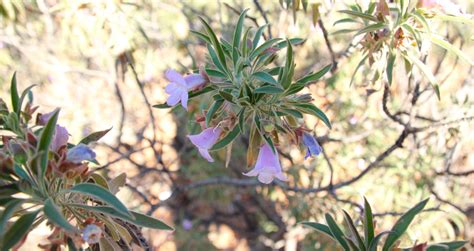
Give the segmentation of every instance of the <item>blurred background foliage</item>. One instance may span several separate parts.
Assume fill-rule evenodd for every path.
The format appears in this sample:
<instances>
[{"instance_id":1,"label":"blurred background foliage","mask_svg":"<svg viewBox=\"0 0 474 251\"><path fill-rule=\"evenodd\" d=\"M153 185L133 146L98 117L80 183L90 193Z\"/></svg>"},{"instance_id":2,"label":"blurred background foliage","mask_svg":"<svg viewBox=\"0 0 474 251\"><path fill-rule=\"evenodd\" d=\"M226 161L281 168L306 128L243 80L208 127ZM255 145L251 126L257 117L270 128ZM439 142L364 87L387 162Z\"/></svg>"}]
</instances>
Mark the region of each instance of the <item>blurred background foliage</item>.
<instances>
[{"instance_id":1,"label":"blurred background foliage","mask_svg":"<svg viewBox=\"0 0 474 251\"><path fill-rule=\"evenodd\" d=\"M295 12L284 3L274 0L195 1L88 0L0 0L0 79L2 96L6 96L11 75L16 71L22 89L31 84L38 84L35 101L45 109L62 107L60 120L78 140L92 131L113 127L112 131L96 147L103 172L112 177L126 171L130 185L118 194L134 209L151 214L169 223L174 222L175 232L146 231L145 235L154 249L159 250L314 250L334 250L337 246L324 236L298 225L302 221L323 221L324 213L344 208L354 215L359 215L363 194L371 202L376 218L378 231L388 230L399 214L418 201L430 196L434 198L404 237L402 244L413 244L416 240L437 241L474 238L474 184L473 180L474 156L471 152L474 146L473 107L474 76L472 67L437 47L432 47L426 60L441 83L441 102L432 94L421 95L412 124L418 126L467 118L457 123L449 123L408 137L403 144L357 182L328 192L297 191L280 186L245 185L245 148L244 142L233 145L229 168L224 167L226 152L218 152L215 163L208 163L200 157L185 136L198 131L199 126L193 118L200 109L209 107L207 101L191 102L189 114L178 108L174 111L151 109L150 105L165 102L163 71L171 67L187 74L203 64L206 47L189 32L203 28L197 20L198 15L205 17L222 37L230 38L240 10L250 8L247 23L270 24L265 36L282 37L300 37L306 39L303 44L295 47L296 76L321 68L335 60L338 66L331 76L307 88L332 121L333 129L329 130L314 118L307 117L307 126L314 129L322 144L326 156L304 161L303 149L280 145L288 155L282 156L282 163L290 178L289 186L316 188L351 179L356 176L396 141L402 127L388 118L382 109L383 81L373 81L369 68L359 68L354 83L350 85L351 78L361 57L360 51L350 35L333 33L342 28L332 23L345 16L337 11L344 9L354 1L320 1L320 14L333 54L329 51L320 25L313 26L313 13L300 10ZM474 55L472 25L434 20L429 25L468 55ZM401 63L395 67L389 106L395 111L409 107L412 85ZM46 233L39 231L31 233L25 248L35 248ZM458 4L468 13L473 13L474 3L468 0L458 0ZM126 60L132 60L139 80L138 84ZM421 81L423 88L430 85L419 75L414 75L415 81ZM356 1L365 6L370 1Z\"/></svg>"}]
</instances>

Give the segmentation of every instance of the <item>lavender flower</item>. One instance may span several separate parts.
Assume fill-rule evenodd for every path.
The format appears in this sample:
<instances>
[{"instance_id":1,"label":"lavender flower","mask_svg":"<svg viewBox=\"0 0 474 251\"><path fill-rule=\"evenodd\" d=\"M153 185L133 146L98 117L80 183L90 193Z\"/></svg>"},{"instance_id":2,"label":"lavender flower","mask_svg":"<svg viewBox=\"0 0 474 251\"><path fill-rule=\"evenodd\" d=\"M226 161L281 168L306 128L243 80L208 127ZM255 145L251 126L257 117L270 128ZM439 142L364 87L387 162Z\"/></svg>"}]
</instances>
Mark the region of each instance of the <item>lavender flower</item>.
<instances>
[{"instance_id":1,"label":"lavender flower","mask_svg":"<svg viewBox=\"0 0 474 251\"><path fill-rule=\"evenodd\" d=\"M67 144L69 138L69 135L67 130L66 128L59 125L56 125L55 132L50 145L50 149L53 151L56 151L62 146L68 145Z\"/></svg>"},{"instance_id":2,"label":"lavender flower","mask_svg":"<svg viewBox=\"0 0 474 251\"><path fill-rule=\"evenodd\" d=\"M213 127L215 128L208 128L204 130L199 134L195 135L188 135L188 137L193 144L198 148L200 155L210 162L214 162L213 158L210 155L208 151L215 143L218 139L220 135L221 131L221 129L217 127Z\"/></svg>"},{"instance_id":3,"label":"lavender flower","mask_svg":"<svg viewBox=\"0 0 474 251\"><path fill-rule=\"evenodd\" d=\"M95 159L96 155L94 151L86 145L81 143L68 150L67 156L67 160L68 160L74 163L79 163L83 161L91 161Z\"/></svg>"},{"instance_id":4,"label":"lavender flower","mask_svg":"<svg viewBox=\"0 0 474 251\"><path fill-rule=\"evenodd\" d=\"M279 160L277 151L274 154L271 148L266 142L260 149L255 167L255 168L248 172L243 175L250 176L258 176L258 180L262 183L266 184L270 184L274 178L278 178L279 180L286 181L287 177L283 174L281 166Z\"/></svg>"},{"instance_id":5,"label":"lavender flower","mask_svg":"<svg viewBox=\"0 0 474 251\"><path fill-rule=\"evenodd\" d=\"M318 155L321 153L322 149L314 137L308 133L305 132L303 135L303 141L304 145L307 147L307 152L305 156L305 160L306 159L311 156Z\"/></svg>"},{"instance_id":6,"label":"lavender flower","mask_svg":"<svg viewBox=\"0 0 474 251\"><path fill-rule=\"evenodd\" d=\"M46 125L46 124L55 112L55 109L54 111L44 114L42 114L39 116L38 117L37 123L40 125Z\"/></svg>"},{"instance_id":7,"label":"lavender flower","mask_svg":"<svg viewBox=\"0 0 474 251\"><path fill-rule=\"evenodd\" d=\"M181 101L183 108L187 110L188 95L188 91L193 90L203 85L207 82L205 78L200 74L191 74L185 77L181 76L178 72L170 69L165 72L166 77L170 82L165 88L166 93L170 94L167 100L167 104L170 106L173 106L177 104Z\"/></svg>"},{"instance_id":8,"label":"lavender flower","mask_svg":"<svg viewBox=\"0 0 474 251\"><path fill-rule=\"evenodd\" d=\"M82 231L82 236L83 240L89 244L94 244L98 243L102 235L102 229L98 226L94 224L88 224Z\"/></svg>"}]
</instances>

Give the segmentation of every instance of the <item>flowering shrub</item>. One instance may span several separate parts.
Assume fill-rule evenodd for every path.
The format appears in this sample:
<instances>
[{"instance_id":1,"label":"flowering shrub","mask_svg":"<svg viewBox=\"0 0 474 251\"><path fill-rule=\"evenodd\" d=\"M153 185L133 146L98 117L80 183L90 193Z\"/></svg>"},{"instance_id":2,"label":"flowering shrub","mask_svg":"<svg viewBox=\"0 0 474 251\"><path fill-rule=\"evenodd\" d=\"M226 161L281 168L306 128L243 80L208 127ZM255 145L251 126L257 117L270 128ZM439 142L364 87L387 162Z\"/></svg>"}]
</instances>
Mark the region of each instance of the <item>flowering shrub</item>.
<instances>
[{"instance_id":1,"label":"flowering shrub","mask_svg":"<svg viewBox=\"0 0 474 251\"><path fill-rule=\"evenodd\" d=\"M0 98L0 126L2 130L0 154L0 207L5 208L0 215L0 250L7 250L20 247L30 231L44 222L53 230L48 238L49 243L40 247L50 250L58 250L60 246L67 246L72 250L86 245L90 248L99 247L108 247L116 250L130 248L131 243L142 244L137 236L141 233L133 225L155 229L172 230L169 226L156 219L140 213L128 210L125 206L114 194L125 184L125 176L121 175L109 181L90 167L90 163L97 163L95 153L88 145L104 136L109 130L92 133L75 145L70 142L67 129L57 124L59 109L46 114L36 114L38 107L33 105L30 100L32 86L26 89L20 96L17 90L16 79L14 75L11 84L11 108Z\"/></svg>"},{"instance_id":2,"label":"flowering shrub","mask_svg":"<svg viewBox=\"0 0 474 251\"><path fill-rule=\"evenodd\" d=\"M327 235L338 243L344 250L366 251L376 251L383 237L386 237L382 249L383 251L396 250L416 250L425 251L443 250L447 251L452 250L457 250L463 247L468 242L462 241L446 242L428 245L427 243L415 244L413 247L400 249L397 242L412 222L417 214L421 213L428 201L428 199L423 200L402 215L397 221L390 231L381 232L376 234L376 228L374 218L371 207L367 200L364 197L363 224L364 235L362 235L358 232L357 227L353 220L347 212L343 210L343 214L347 231L343 231L343 226L337 224L333 217L329 214L325 214L327 225L313 222L303 222L303 224L312 228L323 234Z\"/></svg>"},{"instance_id":3,"label":"flowering shrub","mask_svg":"<svg viewBox=\"0 0 474 251\"><path fill-rule=\"evenodd\" d=\"M432 85L438 98L440 98L440 88L439 83L428 66L419 58L427 55L427 50L432 43L454 54L472 66L474 62L460 50L430 28L431 24L429 20L434 17L445 18L451 21L462 22L473 22L467 18L463 16L458 7L449 1L440 0L424 1L406 1L402 0L396 3L390 8L386 0L381 0L377 2L371 2L365 11L359 4L352 5L350 10L339 11L351 17L338 20L335 24L350 23L355 24L357 28L340 30L336 33L350 33L355 32L354 37L362 37L358 42L362 47L363 55L352 78L351 83L357 70L367 62L373 73L373 82L383 78L385 73L388 85L392 84L394 67L398 57L402 59L408 72L411 73L414 65L421 71Z\"/></svg>"},{"instance_id":4,"label":"flowering shrub","mask_svg":"<svg viewBox=\"0 0 474 251\"><path fill-rule=\"evenodd\" d=\"M284 135L297 145L301 140L308 150L306 157L317 155L321 152L321 148L302 121L304 114L309 114L317 117L331 128L330 120L320 109L311 103L312 99L311 94L300 94L301 90L311 83L318 80L331 69L333 65L328 65L319 71L308 74L294 81L295 66L292 46L302 43L304 39L296 38L288 39L274 38L263 41L262 33L266 26L246 29L243 25L247 10L240 15L234 31L232 43L217 38L213 30L204 19L200 19L205 29L205 33L192 31L207 44L209 60L199 73L182 76L174 70L168 70L165 74L170 83L164 89L169 95L166 104L156 105L157 108L165 108L177 105L180 101L183 108L187 110L188 100L205 94L212 97L212 104L195 120L202 125L203 130L200 134L187 136L198 149L200 154L210 162L214 161L209 152L232 147L232 142L241 134L248 130L250 135L247 156L247 167L255 164L255 168L244 175L257 176L260 182L268 184L276 178L285 182L286 178L282 172L278 157L277 147L281 141L280 137ZM286 48L286 56L284 65L277 65L278 52Z\"/></svg>"}]
</instances>

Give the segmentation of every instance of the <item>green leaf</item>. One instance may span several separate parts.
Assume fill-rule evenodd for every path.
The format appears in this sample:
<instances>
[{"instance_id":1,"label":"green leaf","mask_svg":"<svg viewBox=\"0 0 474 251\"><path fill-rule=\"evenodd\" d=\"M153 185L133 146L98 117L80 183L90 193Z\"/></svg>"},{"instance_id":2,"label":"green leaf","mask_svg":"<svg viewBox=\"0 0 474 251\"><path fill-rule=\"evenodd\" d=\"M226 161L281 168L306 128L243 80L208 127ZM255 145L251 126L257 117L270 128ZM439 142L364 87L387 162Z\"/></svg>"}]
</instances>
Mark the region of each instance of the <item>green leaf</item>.
<instances>
[{"instance_id":1,"label":"green leaf","mask_svg":"<svg viewBox=\"0 0 474 251\"><path fill-rule=\"evenodd\" d=\"M468 25L474 25L474 20L467 16L458 16L448 15L444 15L440 13L437 13L433 18L445 21L452 22L459 22Z\"/></svg>"},{"instance_id":2,"label":"green leaf","mask_svg":"<svg viewBox=\"0 0 474 251\"><path fill-rule=\"evenodd\" d=\"M474 64L472 60L469 58L468 53L463 52L458 48L452 45L452 44L445 40L441 37L437 35L432 34L430 38L433 43L445 49L449 52L454 54L458 57L465 61L469 64L472 65Z\"/></svg>"},{"instance_id":3,"label":"green leaf","mask_svg":"<svg viewBox=\"0 0 474 251\"><path fill-rule=\"evenodd\" d=\"M17 210L17 208L25 201L18 199L12 199L7 203L5 204L4 209L0 217L0 236L2 236L6 228L7 223L8 221L14 214Z\"/></svg>"},{"instance_id":4,"label":"green leaf","mask_svg":"<svg viewBox=\"0 0 474 251\"><path fill-rule=\"evenodd\" d=\"M325 114L318 108L314 105L310 103L306 104L293 104L297 107L301 108L302 112L310 114L317 117L322 121L324 122L326 126L328 126L331 130L331 124L329 120Z\"/></svg>"},{"instance_id":5,"label":"green leaf","mask_svg":"<svg viewBox=\"0 0 474 251\"><path fill-rule=\"evenodd\" d=\"M444 251L445 250L449 250L449 251L453 250L457 250L463 247L469 241L454 241L452 242L445 242L429 245L426 250L427 251L433 251L438 250L437 248L432 245L441 245L445 247Z\"/></svg>"},{"instance_id":6,"label":"green leaf","mask_svg":"<svg viewBox=\"0 0 474 251\"><path fill-rule=\"evenodd\" d=\"M71 192L76 192L87 195L92 196L108 204L113 207L122 214L132 216L124 204L111 193L109 191L98 185L89 183L82 183L84 184L79 184L68 190Z\"/></svg>"},{"instance_id":7,"label":"green leaf","mask_svg":"<svg viewBox=\"0 0 474 251\"><path fill-rule=\"evenodd\" d=\"M86 144L86 145L92 142L96 142L99 140L109 132L112 128L112 127L110 128L105 130L94 132L90 134L81 140L79 143Z\"/></svg>"},{"instance_id":8,"label":"green leaf","mask_svg":"<svg viewBox=\"0 0 474 251\"><path fill-rule=\"evenodd\" d=\"M303 118L303 114L300 112L296 110L283 108L280 108L281 113L282 112L290 115L297 118Z\"/></svg>"},{"instance_id":9,"label":"green leaf","mask_svg":"<svg viewBox=\"0 0 474 251\"><path fill-rule=\"evenodd\" d=\"M40 181L44 182L44 179L47 167L49 151L49 146L51 142L55 132L57 120L58 120L59 109L56 109L51 117L43 128L40 137L37 149L40 154L40 169L41 167L40 174Z\"/></svg>"},{"instance_id":10,"label":"green leaf","mask_svg":"<svg viewBox=\"0 0 474 251\"><path fill-rule=\"evenodd\" d=\"M10 89L11 100L12 104L13 111L16 113L18 118L20 117L20 108L21 110L20 103L20 99L18 91L16 75L16 72L15 72L12 77Z\"/></svg>"},{"instance_id":11,"label":"green leaf","mask_svg":"<svg viewBox=\"0 0 474 251\"><path fill-rule=\"evenodd\" d=\"M249 57L249 58L251 61L256 58L256 57L262 53L267 49L271 47L272 47L273 44L278 41L282 39L278 38L274 38L266 41L258 47L253 51L251 53Z\"/></svg>"},{"instance_id":12,"label":"green leaf","mask_svg":"<svg viewBox=\"0 0 474 251\"><path fill-rule=\"evenodd\" d=\"M305 42L305 39L299 38L291 38L287 40L289 41L291 45L297 45L301 44ZM276 48L281 49L286 48L288 44L286 40L284 41L278 42L275 46Z\"/></svg>"},{"instance_id":13,"label":"green leaf","mask_svg":"<svg viewBox=\"0 0 474 251\"><path fill-rule=\"evenodd\" d=\"M283 74L281 84L285 90L286 89L287 89L291 83L294 71L293 48L288 39L287 42L287 52L285 66L283 70Z\"/></svg>"},{"instance_id":14,"label":"green leaf","mask_svg":"<svg viewBox=\"0 0 474 251\"><path fill-rule=\"evenodd\" d=\"M326 221L330 230L332 235L344 249L345 250L350 250L349 246L344 237L344 235L343 231L339 228L337 224L333 218L330 214L326 213L325 215Z\"/></svg>"},{"instance_id":15,"label":"green leaf","mask_svg":"<svg viewBox=\"0 0 474 251\"><path fill-rule=\"evenodd\" d=\"M21 108L24 100L33 87L37 86L35 85L31 85L25 89L22 93L20 98L18 102L18 111L14 111L18 114L19 117L21 113Z\"/></svg>"},{"instance_id":16,"label":"green leaf","mask_svg":"<svg viewBox=\"0 0 474 251\"><path fill-rule=\"evenodd\" d=\"M322 69L315 73L311 73L303 77L296 81L296 83L300 83L305 85L309 83L314 82L318 80L328 72L332 69L333 65L331 64L329 64Z\"/></svg>"},{"instance_id":17,"label":"green leaf","mask_svg":"<svg viewBox=\"0 0 474 251\"><path fill-rule=\"evenodd\" d=\"M231 93L226 91L220 90L219 93L220 96L226 100L232 103L235 103L234 98L234 97Z\"/></svg>"},{"instance_id":18,"label":"green leaf","mask_svg":"<svg viewBox=\"0 0 474 251\"><path fill-rule=\"evenodd\" d=\"M356 228L352 219L348 213L344 210L343 211L343 215L347 225L348 225L349 228L353 237L355 237L358 246L360 250L366 250L366 248L362 239Z\"/></svg>"},{"instance_id":19,"label":"green leaf","mask_svg":"<svg viewBox=\"0 0 474 251\"><path fill-rule=\"evenodd\" d=\"M34 222L39 211L37 210L23 215L15 222L12 225L8 230L3 237L4 242L3 245L2 250L8 250L10 249L18 243L29 232L30 228Z\"/></svg>"},{"instance_id":20,"label":"green leaf","mask_svg":"<svg viewBox=\"0 0 474 251\"><path fill-rule=\"evenodd\" d=\"M382 232L375 236L374 238L371 242L369 247L369 251L377 251L377 247L379 242L384 235L389 234L392 232L390 231L386 231Z\"/></svg>"},{"instance_id":21,"label":"green leaf","mask_svg":"<svg viewBox=\"0 0 474 251\"><path fill-rule=\"evenodd\" d=\"M223 105L224 101L225 100L218 100L214 102L213 103L209 109L206 115L205 121L206 125L206 127L209 127L209 125L214 115L219 108Z\"/></svg>"},{"instance_id":22,"label":"green leaf","mask_svg":"<svg viewBox=\"0 0 474 251\"><path fill-rule=\"evenodd\" d=\"M213 47L209 44L207 46L209 54L210 57L215 66L222 72L227 72L225 67L224 67L220 61L216 52Z\"/></svg>"},{"instance_id":23,"label":"green leaf","mask_svg":"<svg viewBox=\"0 0 474 251\"><path fill-rule=\"evenodd\" d=\"M254 37L253 40L252 45L253 43L253 48L257 48L259 42L262 35L263 31L267 26L267 24L264 25L259 27L256 32Z\"/></svg>"},{"instance_id":24,"label":"green leaf","mask_svg":"<svg viewBox=\"0 0 474 251\"><path fill-rule=\"evenodd\" d=\"M333 26L336 26L337 24L344 23L360 23L360 22L352 18L344 18L339 20L338 20L335 22L334 22Z\"/></svg>"},{"instance_id":25,"label":"green leaf","mask_svg":"<svg viewBox=\"0 0 474 251\"><path fill-rule=\"evenodd\" d=\"M305 85L301 83L293 83L289 88L285 90L285 96L287 96L297 93L303 89L304 89Z\"/></svg>"},{"instance_id":26,"label":"green leaf","mask_svg":"<svg viewBox=\"0 0 474 251\"><path fill-rule=\"evenodd\" d=\"M356 74L359 70L364 64L368 57L368 54L365 54L361 60L359 62L355 69L353 74L352 75L350 83L350 86L352 86L353 80L354 82L355 76Z\"/></svg>"},{"instance_id":27,"label":"green leaf","mask_svg":"<svg viewBox=\"0 0 474 251\"><path fill-rule=\"evenodd\" d=\"M278 83L270 74L266 72L260 71L261 72L256 72L252 74L252 76L261 81L265 83L269 83L275 85L279 84Z\"/></svg>"},{"instance_id":28,"label":"green leaf","mask_svg":"<svg viewBox=\"0 0 474 251\"><path fill-rule=\"evenodd\" d=\"M365 27L357 32L354 36L356 36L367 33L367 32L371 32L379 30L387 27L385 23L379 22L381 23L376 23Z\"/></svg>"},{"instance_id":29,"label":"green leaf","mask_svg":"<svg viewBox=\"0 0 474 251\"><path fill-rule=\"evenodd\" d=\"M223 79L227 78L227 75L224 73L218 70L215 70L207 68L205 70L208 75L212 77L221 78L225 78Z\"/></svg>"},{"instance_id":30,"label":"green leaf","mask_svg":"<svg viewBox=\"0 0 474 251\"><path fill-rule=\"evenodd\" d=\"M77 232L77 229L68 222L50 197L45 201L43 209L44 213L49 220L58 226L69 232Z\"/></svg>"},{"instance_id":31,"label":"green leaf","mask_svg":"<svg viewBox=\"0 0 474 251\"><path fill-rule=\"evenodd\" d=\"M393 72L394 63L396 58L396 54L392 52L389 55L389 57L387 63L387 70L386 68L387 74L387 78L390 86L392 84Z\"/></svg>"},{"instance_id":32,"label":"green leaf","mask_svg":"<svg viewBox=\"0 0 474 251\"><path fill-rule=\"evenodd\" d=\"M137 212L131 211L130 212L133 218L123 214L115 209L111 207L103 206L90 206L79 204L70 204L70 206L100 213L106 214L112 217L118 218L129 222L139 226L148 228L166 230L174 230L174 229L161 221L152 217L142 214Z\"/></svg>"},{"instance_id":33,"label":"green leaf","mask_svg":"<svg viewBox=\"0 0 474 251\"><path fill-rule=\"evenodd\" d=\"M372 210L370 205L365 197L364 198L364 223L365 243L368 248L374 238L375 233L374 226Z\"/></svg>"},{"instance_id":34,"label":"green leaf","mask_svg":"<svg viewBox=\"0 0 474 251\"><path fill-rule=\"evenodd\" d=\"M216 49L218 57L220 62L224 68L227 68L226 63L226 59L221 45L217 37L208 23L201 17L199 17L200 20L204 26L209 36L211 42L214 48Z\"/></svg>"},{"instance_id":35,"label":"green leaf","mask_svg":"<svg viewBox=\"0 0 474 251\"><path fill-rule=\"evenodd\" d=\"M411 62L413 62L422 72L428 79L431 84L435 90L438 99L440 99L439 84L436 79L432 72L428 67L427 65L426 65L420 60L416 57L408 53L409 54L405 54Z\"/></svg>"},{"instance_id":36,"label":"green leaf","mask_svg":"<svg viewBox=\"0 0 474 251\"><path fill-rule=\"evenodd\" d=\"M323 224L312 222L302 222L301 224L308 226L316 230L317 231L322 233L328 236L333 239L335 238L332 234L329 227Z\"/></svg>"},{"instance_id":37,"label":"green leaf","mask_svg":"<svg viewBox=\"0 0 474 251\"><path fill-rule=\"evenodd\" d=\"M411 223L416 215L420 213L426 205L429 199L430 198L427 198L416 205L401 216L397 221L393 227L392 226L391 232L387 237L387 238L383 247L383 251L387 251L390 250L395 243L402 235L407 229L408 227Z\"/></svg>"},{"instance_id":38,"label":"green leaf","mask_svg":"<svg viewBox=\"0 0 474 251\"><path fill-rule=\"evenodd\" d=\"M238 114L239 122L239 128L240 132L242 132L243 134L245 127L245 113L246 107L243 107Z\"/></svg>"},{"instance_id":39,"label":"green leaf","mask_svg":"<svg viewBox=\"0 0 474 251\"><path fill-rule=\"evenodd\" d=\"M273 86L269 85L265 85L267 86L260 87L256 89L255 89L254 93L274 94L276 94L283 93L284 91L283 89Z\"/></svg>"},{"instance_id":40,"label":"green leaf","mask_svg":"<svg viewBox=\"0 0 474 251\"><path fill-rule=\"evenodd\" d=\"M240 128L237 124L227 135L216 143L210 150L213 151L218 150L223 148L229 144L239 135L240 131Z\"/></svg>"},{"instance_id":41,"label":"green leaf","mask_svg":"<svg viewBox=\"0 0 474 251\"><path fill-rule=\"evenodd\" d=\"M339 12L347 14L352 16L359 17L363 19L365 19L369 21L373 21L377 22L378 21L376 17L368 14L356 11L348 10L340 10Z\"/></svg>"},{"instance_id":42,"label":"green leaf","mask_svg":"<svg viewBox=\"0 0 474 251\"><path fill-rule=\"evenodd\" d=\"M233 59L234 65L235 65L238 59L238 55L236 50L238 50L240 46L241 37L242 33L243 24L247 13L249 9L245 9L240 15L236 26L234 31L232 48L233 52ZM244 43L246 42L245 40Z\"/></svg>"},{"instance_id":43,"label":"green leaf","mask_svg":"<svg viewBox=\"0 0 474 251\"><path fill-rule=\"evenodd\" d=\"M212 44L212 43L208 36L200 32L191 30L190 32L206 42L208 44Z\"/></svg>"}]
</instances>

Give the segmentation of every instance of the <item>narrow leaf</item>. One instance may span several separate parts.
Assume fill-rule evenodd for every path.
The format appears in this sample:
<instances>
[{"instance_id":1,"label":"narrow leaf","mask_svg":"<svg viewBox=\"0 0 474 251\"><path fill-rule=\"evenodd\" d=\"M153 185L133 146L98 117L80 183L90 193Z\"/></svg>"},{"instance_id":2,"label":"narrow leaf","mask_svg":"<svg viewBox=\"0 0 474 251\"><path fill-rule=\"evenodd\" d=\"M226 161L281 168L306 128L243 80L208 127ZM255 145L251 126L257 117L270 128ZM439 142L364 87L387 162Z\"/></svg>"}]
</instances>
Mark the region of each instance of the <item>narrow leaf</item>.
<instances>
[{"instance_id":1,"label":"narrow leaf","mask_svg":"<svg viewBox=\"0 0 474 251\"><path fill-rule=\"evenodd\" d=\"M3 245L2 250L8 250L10 249L18 243L29 232L30 228L34 222L39 211L35 211L33 212L27 213L22 216L15 222L12 225L8 230L3 237L4 242Z\"/></svg>"},{"instance_id":2,"label":"narrow leaf","mask_svg":"<svg viewBox=\"0 0 474 251\"><path fill-rule=\"evenodd\" d=\"M221 106L223 105L224 101L225 100L218 100L214 102L213 103L207 112L205 119L206 127L209 127L209 125L214 115Z\"/></svg>"},{"instance_id":3,"label":"narrow leaf","mask_svg":"<svg viewBox=\"0 0 474 251\"><path fill-rule=\"evenodd\" d=\"M19 112L21 108L19 103L20 101L20 99L18 91L16 75L16 72L15 72L12 77L10 88L10 92L12 105L13 110L17 115L19 119L20 114Z\"/></svg>"},{"instance_id":4,"label":"narrow leaf","mask_svg":"<svg viewBox=\"0 0 474 251\"><path fill-rule=\"evenodd\" d=\"M45 202L44 207L43 209L44 213L49 220L58 226L69 232L77 232L77 229L68 222L58 208L54 203L51 198L48 198Z\"/></svg>"},{"instance_id":5,"label":"narrow leaf","mask_svg":"<svg viewBox=\"0 0 474 251\"><path fill-rule=\"evenodd\" d=\"M56 109L51 117L43 128L40 137L37 149L40 154L41 154L40 159L40 181L42 181L45 176L46 171L47 167L49 151L49 146L51 142L55 132L57 120L58 119L59 109Z\"/></svg>"},{"instance_id":6,"label":"narrow leaf","mask_svg":"<svg viewBox=\"0 0 474 251\"><path fill-rule=\"evenodd\" d=\"M266 86L265 86L255 89L254 93L274 94L276 94L283 93L284 91L283 89L273 86L268 85Z\"/></svg>"},{"instance_id":7,"label":"narrow leaf","mask_svg":"<svg viewBox=\"0 0 474 251\"><path fill-rule=\"evenodd\" d=\"M114 208L122 214L131 216L130 212L128 210L124 204L111 193L105 189L98 185L89 183L82 183L84 184L79 184L71 188L69 191L74 192L76 192L87 195L92 196L104 202L105 202Z\"/></svg>"},{"instance_id":8,"label":"narrow leaf","mask_svg":"<svg viewBox=\"0 0 474 251\"><path fill-rule=\"evenodd\" d=\"M303 225L308 226L316 230L317 231L327 235L328 236L333 239L335 238L332 234L329 227L323 224L312 222L302 222Z\"/></svg>"},{"instance_id":9,"label":"narrow leaf","mask_svg":"<svg viewBox=\"0 0 474 251\"><path fill-rule=\"evenodd\" d=\"M356 240L357 242L357 246L358 246L360 250L366 250L365 245L361 237L356 228L352 219L348 213L344 210L343 211L344 218L352 234Z\"/></svg>"},{"instance_id":10,"label":"narrow leaf","mask_svg":"<svg viewBox=\"0 0 474 251\"><path fill-rule=\"evenodd\" d=\"M415 216L421 212L426 205L429 199L429 198L420 202L401 216L397 221L393 227L392 226L391 232L388 236L383 247L383 251L387 251L390 250L397 240L401 237L413 220Z\"/></svg>"},{"instance_id":11,"label":"narrow leaf","mask_svg":"<svg viewBox=\"0 0 474 251\"><path fill-rule=\"evenodd\" d=\"M269 83L275 85L279 84L278 83L270 74L266 72L260 71L261 72L256 72L252 74L252 76L261 81L265 83Z\"/></svg>"},{"instance_id":12,"label":"narrow leaf","mask_svg":"<svg viewBox=\"0 0 474 251\"><path fill-rule=\"evenodd\" d=\"M95 142L99 140L109 132L112 128L111 126L111 128L104 130L95 132L90 134L84 138L78 143L81 143L86 144L86 145L92 142Z\"/></svg>"},{"instance_id":13,"label":"narrow leaf","mask_svg":"<svg viewBox=\"0 0 474 251\"><path fill-rule=\"evenodd\" d=\"M350 250L349 246L344 237L344 234L337 224L333 218L330 214L326 213L325 215L326 221L331 232L334 237L338 242L344 249L345 250Z\"/></svg>"},{"instance_id":14,"label":"narrow leaf","mask_svg":"<svg viewBox=\"0 0 474 251\"><path fill-rule=\"evenodd\" d=\"M105 206L90 206L79 204L70 204L71 206L88 210L89 211L94 211L100 213L106 214L112 217L118 218L132 223L142 227L165 230L174 230L174 229L161 221L152 217L137 212L131 211L130 212L133 217L132 218L117 211L114 208Z\"/></svg>"},{"instance_id":15,"label":"narrow leaf","mask_svg":"<svg viewBox=\"0 0 474 251\"><path fill-rule=\"evenodd\" d=\"M370 244L374 238L375 232L374 228L373 215L371 207L366 198L364 196L364 223L365 243L368 248Z\"/></svg>"},{"instance_id":16,"label":"narrow leaf","mask_svg":"<svg viewBox=\"0 0 474 251\"><path fill-rule=\"evenodd\" d=\"M210 150L213 151L218 150L223 148L229 144L239 135L240 131L240 127L238 126L234 126L234 128L223 138L216 143Z\"/></svg>"},{"instance_id":17,"label":"narrow leaf","mask_svg":"<svg viewBox=\"0 0 474 251\"><path fill-rule=\"evenodd\" d=\"M314 82L318 80L328 72L332 69L333 65L331 64L329 64L322 69L315 73L311 73L303 77L296 81L298 83L304 84L305 85L309 83Z\"/></svg>"}]
</instances>

